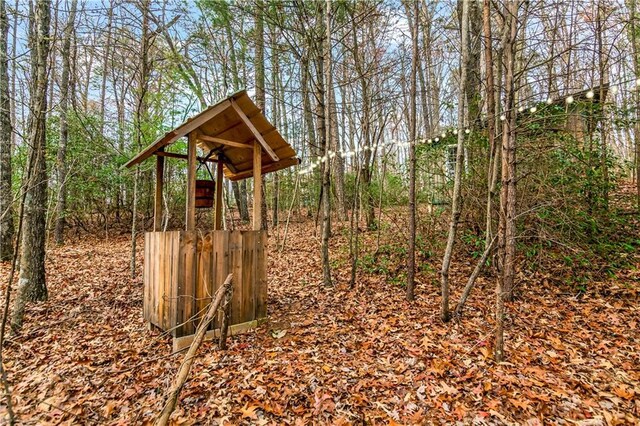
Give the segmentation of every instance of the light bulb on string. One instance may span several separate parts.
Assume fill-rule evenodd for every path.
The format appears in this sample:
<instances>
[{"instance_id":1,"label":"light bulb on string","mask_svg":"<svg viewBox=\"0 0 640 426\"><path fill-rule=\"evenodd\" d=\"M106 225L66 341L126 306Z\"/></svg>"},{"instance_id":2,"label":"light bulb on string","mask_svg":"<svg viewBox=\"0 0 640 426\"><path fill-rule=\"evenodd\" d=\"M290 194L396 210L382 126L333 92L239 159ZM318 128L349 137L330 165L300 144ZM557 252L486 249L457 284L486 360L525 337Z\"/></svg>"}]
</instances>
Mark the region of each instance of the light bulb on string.
<instances>
[{"instance_id":1,"label":"light bulb on string","mask_svg":"<svg viewBox=\"0 0 640 426\"><path fill-rule=\"evenodd\" d=\"M428 139L428 144L432 144L432 139Z\"/></svg>"},{"instance_id":2,"label":"light bulb on string","mask_svg":"<svg viewBox=\"0 0 640 426\"><path fill-rule=\"evenodd\" d=\"M446 137L446 132L443 132L441 135L443 139Z\"/></svg>"},{"instance_id":3,"label":"light bulb on string","mask_svg":"<svg viewBox=\"0 0 640 426\"><path fill-rule=\"evenodd\" d=\"M586 96L588 99L592 99L594 98L594 94L593 90L589 90L586 94Z\"/></svg>"},{"instance_id":4,"label":"light bulb on string","mask_svg":"<svg viewBox=\"0 0 640 426\"><path fill-rule=\"evenodd\" d=\"M573 96L568 96L566 99L566 103L569 104L573 103L574 101L574 100Z\"/></svg>"},{"instance_id":5,"label":"light bulb on string","mask_svg":"<svg viewBox=\"0 0 640 426\"><path fill-rule=\"evenodd\" d=\"M465 129L465 133L468 134L470 134L470 129Z\"/></svg>"},{"instance_id":6,"label":"light bulb on string","mask_svg":"<svg viewBox=\"0 0 640 426\"><path fill-rule=\"evenodd\" d=\"M522 113L524 110L524 106L523 108L522 106L518 108L518 112Z\"/></svg>"},{"instance_id":7,"label":"light bulb on string","mask_svg":"<svg viewBox=\"0 0 640 426\"><path fill-rule=\"evenodd\" d=\"M503 121L507 118L506 117L503 113L500 117L500 120Z\"/></svg>"},{"instance_id":8,"label":"light bulb on string","mask_svg":"<svg viewBox=\"0 0 640 426\"><path fill-rule=\"evenodd\" d=\"M457 135L458 134L458 130L456 129L454 129L453 132L454 135Z\"/></svg>"},{"instance_id":9,"label":"light bulb on string","mask_svg":"<svg viewBox=\"0 0 640 426\"><path fill-rule=\"evenodd\" d=\"M537 111L537 107L533 106L535 107L531 107L530 110L531 113L535 113Z\"/></svg>"},{"instance_id":10,"label":"light bulb on string","mask_svg":"<svg viewBox=\"0 0 640 426\"><path fill-rule=\"evenodd\" d=\"M553 103L553 99L550 97L548 97L546 101L547 104L550 105Z\"/></svg>"},{"instance_id":11,"label":"light bulb on string","mask_svg":"<svg viewBox=\"0 0 640 426\"><path fill-rule=\"evenodd\" d=\"M439 138L437 136L435 139L435 142L439 142Z\"/></svg>"}]
</instances>

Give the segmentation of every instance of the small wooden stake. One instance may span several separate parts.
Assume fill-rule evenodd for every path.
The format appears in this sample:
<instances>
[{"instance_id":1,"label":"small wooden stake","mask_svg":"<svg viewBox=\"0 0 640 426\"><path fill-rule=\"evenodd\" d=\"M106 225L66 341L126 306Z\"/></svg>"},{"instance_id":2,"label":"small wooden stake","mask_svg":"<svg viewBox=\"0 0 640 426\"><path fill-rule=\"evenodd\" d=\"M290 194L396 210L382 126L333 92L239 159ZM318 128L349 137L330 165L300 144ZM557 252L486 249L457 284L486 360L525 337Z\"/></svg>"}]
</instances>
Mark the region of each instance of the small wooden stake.
<instances>
[{"instance_id":1,"label":"small wooden stake","mask_svg":"<svg viewBox=\"0 0 640 426\"><path fill-rule=\"evenodd\" d=\"M225 295L225 299L222 311L222 315L223 315L220 329L219 348L221 350L226 350L227 346L226 344L228 332L230 316L231 299L232 295L233 287L230 287Z\"/></svg>"},{"instance_id":2,"label":"small wooden stake","mask_svg":"<svg viewBox=\"0 0 640 426\"><path fill-rule=\"evenodd\" d=\"M169 419L176 406L179 394L187 379L197 351L204 339L207 328L213 319L221 303L224 296L231 286L233 274L229 274L221 287L217 290L214 300L209 307L205 316L198 327L193 341L177 373L175 381L170 390L168 398L160 415L154 424L157 426L164 426L169 423Z\"/></svg>"}]
</instances>

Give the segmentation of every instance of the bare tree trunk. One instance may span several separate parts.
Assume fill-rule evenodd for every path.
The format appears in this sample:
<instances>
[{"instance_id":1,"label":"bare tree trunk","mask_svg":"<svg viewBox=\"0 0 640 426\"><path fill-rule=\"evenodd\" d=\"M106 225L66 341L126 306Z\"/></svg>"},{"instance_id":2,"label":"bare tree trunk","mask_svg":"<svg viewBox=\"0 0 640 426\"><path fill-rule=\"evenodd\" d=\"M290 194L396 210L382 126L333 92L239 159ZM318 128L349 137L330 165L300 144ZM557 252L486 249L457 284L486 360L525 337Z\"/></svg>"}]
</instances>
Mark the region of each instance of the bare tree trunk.
<instances>
[{"instance_id":1,"label":"bare tree trunk","mask_svg":"<svg viewBox=\"0 0 640 426\"><path fill-rule=\"evenodd\" d=\"M602 170L602 196L605 209L608 209L609 201L609 173L607 147L607 133L605 115L605 109L606 105L605 98L605 82L609 82L607 72L608 61L606 49L603 45L603 22L605 18L603 15L605 6L602 0L598 0L597 8L596 35L598 49L599 71L599 107L600 109L598 118L601 129L600 134L601 162L600 166Z\"/></svg>"},{"instance_id":2,"label":"bare tree trunk","mask_svg":"<svg viewBox=\"0 0 640 426\"><path fill-rule=\"evenodd\" d=\"M256 103L259 109L264 111L266 106L265 97L265 70L264 63L265 59L264 52L264 10L265 6L262 0L256 0L256 20L255 37L256 37L254 65L255 69L255 91ZM262 181L261 186L262 195L261 200L262 229L268 229L268 211L266 201L266 190L265 177L263 173L261 177Z\"/></svg>"},{"instance_id":3,"label":"bare tree trunk","mask_svg":"<svg viewBox=\"0 0 640 426\"><path fill-rule=\"evenodd\" d=\"M150 36L149 23L149 12L150 0L144 0L140 5L140 10L142 14L142 31L140 45L140 61L137 99L137 104L135 114L135 131L138 148L141 149L144 144L143 125L148 119L148 105L146 100L146 96L148 89L150 72L149 57ZM132 241L131 262L130 266L132 280L136 275L137 225L138 189L140 177L140 169L137 165L134 181L131 234Z\"/></svg>"},{"instance_id":4,"label":"bare tree trunk","mask_svg":"<svg viewBox=\"0 0 640 426\"><path fill-rule=\"evenodd\" d=\"M451 318L449 307L449 270L451 261L458 223L461 213L461 187L464 158L464 139L465 133L463 130L465 126L465 95L467 75L469 28L469 2L465 1L462 6L461 31L461 47L460 80L458 100L458 114L457 121L458 135L454 184L452 200L452 207L447 244L443 259L441 273L441 291L442 295L441 312L441 318L443 322L448 322Z\"/></svg>"},{"instance_id":5,"label":"bare tree trunk","mask_svg":"<svg viewBox=\"0 0 640 426\"><path fill-rule=\"evenodd\" d=\"M635 153L634 157L635 167L636 191L636 197L637 207L640 212L640 94L637 90L634 95L636 106L636 118L634 128L634 139ZM637 33L638 29L637 24L637 0L629 0L630 20L629 28L633 57L633 68L636 76L640 75L640 49L638 45L638 40L640 37Z\"/></svg>"},{"instance_id":6,"label":"bare tree trunk","mask_svg":"<svg viewBox=\"0 0 640 426\"><path fill-rule=\"evenodd\" d=\"M334 177L334 184L336 196L336 212L341 220L347 220L347 210L345 194L345 164L343 156L336 156L332 161ZM335 153L341 150L341 143L338 130L338 119L337 108L335 98L335 92L332 86L330 96L330 115L332 139L333 143L332 148Z\"/></svg>"},{"instance_id":7,"label":"bare tree trunk","mask_svg":"<svg viewBox=\"0 0 640 426\"><path fill-rule=\"evenodd\" d=\"M468 119L472 126L476 125L480 121L481 103L481 76L480 67L481 45L480 41L483 22L479 2L472 0L469 4L469 36L467 62L467 74L465 84L465 90L467 102ZM464 0L458 0L458 10L461 11Z\"/></svg>"},{"instance_id":8,"label":"bare tree trunk","mask_svg":"<svg viewBox=\"0 0 640 426\"><path fill-rule=\"evenodd\" d=\"M410 301L414 300L415 296L414 292L415 280L415 251L416 229L416 152L415 148L417 121L417 92L418 52L419 2L413 1L413 11L409 11L409 4L405 3L406 12L411 29L412 49L412 57L410 81L410 91L409 95L410 107L409 136L410 141L409 150L409 189L408 212L409 219L408 228L409 235L407 259L407 279L406 298Z\"/></svg>"},{"instance_id":9,"label":"bare tree trunk","mask_svg":"<svg viewBox=\"0 0 640 426\"><path fill-rule=\"evenodd\" d=\"M325 34L324 41L325 45L323 58L324 78L324 92L325 96L324 103L324 123L325 131L324 156L326 160L323 164L323 176L322 180L323 198L322 256L323 270L323 279L326 286L332 285L331 270L329 256L330 218L331 211L330 202L330 160L328 155L331 137L330 102L331 104L332 81L331 77L332 67L331 23L332 15L332 7L331 0L326 0L325 21Z\"/></svg>"},{"instance_id":10,"label":"bare tree trunk","mask_svg":"<svg viewBox=\"0 0 640 426\"><path fill-rule=\"evenodd\" d=\"M515 184L516 127L514 70L517 35L517 20L519 1L508 3L504 25L509 30L503 52L505 68L505 109L502 134L502 178L500 218L498 233L499 263L501 267L501 274L497 280L496 303L496 337L494 355L497 362L501 362L504 358L504 323L505 309L504 302L509 299L513 287L515 252L515 205L516 201Z\"/></svg>"},{"instance_id":11,"label":"bare tree trunk","mask_svg":"<svg viewBox=\"0 0 640 426\"><path fill-rule=\"evenodd\" d=\"M67 181L66 159L68 136L68 112L70 79L71 57L70 53L71 43L75 22L75 17L77 5L77 0L71 0L71 4L68 19L64 33L63 45L61 54L63 63L60 86L60 138L57 156L58 194L57 198L56 211L55 242L61 246L64 242L64 236L67 190L66 179Z\"/></svg>"},{"instance_id":12,"label":"bare tree trunk","mask_svg":"<svg viewBox=\"0 0 640 426\"><path fill-rule=\"evenodd\" d=\"M5 0L0 0L0 261L6 261L11 259L13 255L13 240L15 232L13 220L12 169L11 161L12 145L12 124L11 120L8 65L8 19Z\"/></svg>"},{"instance_id":13,"label":"bare tree trunk","mask_svg":"<svg viewBox=\"0 0 640 426\"><path fill-rule=\"evenodd\" d=\"M102 65L102 76L100 98L100 111L101 115L100 128L100 135L104 137L105 111L106 86L107 80L107 69L110 58L112 39L113 14L114 6L112 1L107 13L108 14L107 23L107 37L105 43L105 50ZM75 6L76 0L73 1L73 6Z\"/></svg>"},{"instance_id":14,"label":"bare tree trunk","mask_svg":"<svg viewBox=\"0 0 640 426\"><path fill-rule=\"evenodd\" d=\"M487 122L489 145L489 154L487 172L487 182L488 186L486 212L485 248L493 238L492 222L493 224L493 201L497 185L497 148L495 130L495 94L496 90L493 72L493 53L491 23L491 0L484 0L483 9L483 28L485 44L485 58L487 101Z\"/></svg>"},{"instance_id":15,"label":"bare tree trunk","mask_svg":"<svg viewBox=\"0 0 640 426\"><path fill-rule=\"evenodd\" d=\"M12 318L12 329L16 331L21 330L26 303L30 301L45 301L48 295L45 277L45 246L46 224L47 188L46 152L46 120L48 83L47 72L49 50L50 0L37 0L31 17L32 23L30 35L32 70L32 80L30 88L30 101L29 128L30 162L34 167L27 183L25 202L24 229L22 241L22 251L19 283Z\"/></svg>"},{"instance_id":16,"label":"bare tree trunk","mask_svg":"<svg viewBox=\"0 0 640 426\"><path fill-rule=\"evenodd\" d=\"M244 179L240 184L236 181L231 182L232 190L234 195L234 199L240 215L241 221L245 223L249 221L249 216L247 202L247 197L246 182ZM233 87L234 91L239 90L241 85L240 83L239 72L237 61L237 57L234 42L231 26L231 22L227 21L225 27L225 33L230 55L231 72L233 79Z\"/></svg>"}]
</instances>

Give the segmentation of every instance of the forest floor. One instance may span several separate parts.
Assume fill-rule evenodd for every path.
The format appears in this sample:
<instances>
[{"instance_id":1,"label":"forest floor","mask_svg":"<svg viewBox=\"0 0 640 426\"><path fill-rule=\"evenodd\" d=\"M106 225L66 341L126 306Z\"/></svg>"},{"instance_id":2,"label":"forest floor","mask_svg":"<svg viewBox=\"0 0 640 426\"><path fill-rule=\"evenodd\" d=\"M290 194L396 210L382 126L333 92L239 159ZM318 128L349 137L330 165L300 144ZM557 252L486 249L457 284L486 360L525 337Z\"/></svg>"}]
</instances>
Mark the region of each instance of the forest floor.
<instances>
[{"instance_id":1,"label":"forest floor","mask_svg":"<svg viewBox=\"0 0 640 426\"><path fill-rule=\"evenodd\" d=\"M494 292L494 279L482 274L462 320L442 325L438 315L440 299L436 272L440 254L425 260L419 272L415 303L406 302L399 272L403 253L397 253L398 264L369 254L377 244L377 233L363 233L363 267L356 289L348 289L349 272L347 232L337 229L332 239L335 287L323 287L318 240L314 237L312 222L291 224L286 249L278 253L270 237L268 321L248 334L231 337L228 351L221 352L211 343L204 343L173 417L178 424L535 424L603 425L636 424L640 418L640 261L636 255L628 268L576 291L556 277L572 273L566 266L534 273L518 272L518 299L508 304L507 362L496 364L492 359ZM171 338L148 329L142 317L142 277L129 278L129 239L87 239L49 250L47 261L49 301L29 306L22 333L9 338L4 354L19 424L141 424L151 422L161 407L184 353L172 355ZM472 257L455 258L451 279L455 301L474 265ZM5 282L10 265L0 263L0 275ZM388 229L386 233L401 246L403 240ZM6 420L6 407L1 406L0 413Z\"/></svg>"}]
</instances>

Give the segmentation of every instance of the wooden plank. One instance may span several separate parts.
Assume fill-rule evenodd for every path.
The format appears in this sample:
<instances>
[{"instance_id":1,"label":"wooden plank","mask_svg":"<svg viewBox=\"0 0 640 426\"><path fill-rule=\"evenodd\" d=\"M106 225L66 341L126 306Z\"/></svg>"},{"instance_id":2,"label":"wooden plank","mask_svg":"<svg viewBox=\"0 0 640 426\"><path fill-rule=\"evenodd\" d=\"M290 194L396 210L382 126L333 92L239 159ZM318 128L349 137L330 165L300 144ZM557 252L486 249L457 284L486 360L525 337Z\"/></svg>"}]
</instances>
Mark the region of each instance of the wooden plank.
<instances>
[{"instance_id":1,"label":"wooden plank","mask_svg":"<svg viewBox=\"0 0 640 426\"><path fill-rule=\"evenodd\" d=\"M236 324L242 322L240 319L242 314L243 282L242 278L243 262L243 239L241 231L231 231L229 238L230 270L229 273L233 273L233 290L231 306L230 324Z\"/></svg>"},{"instance_id":2,"label":"wooden plank","mask_svg":"<svg viewBox=\"0 0 640 426\"><path fill-rule=\"evenodd\" d=\"M195 306L195 292L197 269L197 261L196 248L197 238L195 230L190 232L185 232L184 249L184 257L185 259L183 272L185 279L184 289L181 298L183 300L184 316L185 323L183 329L183 335L193 334L195 331L195 324L197 320L193 315L196 315Z\"/></svg>"},{"instance_id":3,"label":"wooden plank","mask_svg":"<svg viewBox=\"0 0 640 426\"><path fill-rule=\"evenodd\" d=\"M255 319L262 319L267 317L267 288L266 261L267 257L266 255L267 233L261 230L256 240L256 256L255 260L256 266L256 277L255 300Z\"/></svg>"},{"instance_id":4,"label":"wooden plank","mask_svg":"<svg viewBox=\"0 0 640 426\"><path fill-rule=\"evenodd\" d=\"M186 258L185 251L185 241L187 237L186 232L181 232L177 254L177 259L178 261L176 271L177 284L172 289L172 299L175 304L175 310L173 313L173 320L171 325L173 337L178 337L188 334L184 332L185 327L184 324L185 321L184 296L186 284L185 263Z\"/></svg>"},{"instance_id":5,"label":"wooden plank","mask_svg":"<svg viewBox=\"0 0 640 426\"><path fill-rule=\"evenodd\" d=\"M149 244L149 232L145 233L144 246L144 253L143 276L143 317L146 322L151 322L149 311L150 295L149 268L149 252L148 248Z\"/></svg>"},{"instance_id":6,"label":"wooden plank","mask_svg":"<svg viewBox=\"0 0 640 426\"><path fill-rule=\"evenodd\" d=\"M217 137L214 137L203 134L198 134L198 139L204 142L216 143L217 144L229 146L237 148L246 149L252 149L252 145L250 144L243 143L229 140Z\"/></svg>"},{"instance_id":7,"label":"wooden plank","mask_svg":"<svg viewBox=\"0 0 640 426\"><path fill-rule=\"evenodd\" d=\"M263 227L261 222L262 218L261 210L262 208L262 178L261 171L262 173L261 164L261 147L258 143L254 143L253 166L254 191L253 210L253 230L259 230Z\"/></svg>"},{"instance_id":8,"label":"wooden plank","mask_svg":"<svg viewBox=\"0 0 640 426\"><path fill-rule=\"evenodd\" d=\"M170 258L169 279L164 284L164 290L167 301L165 314L163 321L165 330L173 329L177 325L178 307L178 292L180 277L180 249L182 238L182 231L174 231L170 233L170 248L168 251Z\"/></svg>"},{"instance_id":9,"label":"wooden plank","mask_svg":"<svg viewBox=\"0 0 640 426\"><path fill-rule=\"evenodd\" d=\"M155 324L162 324L158 318L158 306L161 302L160 298L158 281L157 277L158 257L157 259L158 241L158 233L150 233L149 258L150 265L149 272L149 278L151 285L150 292L151 290L150 299L150 316Z\"/></svg>"},{"instance_id":10,"label":"wooden plank","mask_svg":"<svg viewBox=\"0 0 640 426\"><path fill-rule=\"evenodd\" d=\"M196 170L196 142L194 133L190 133L188 139L188 157L187 180L186 207L186 231L191 231L195 230L195 223L196 219L195 210L195 192Z\"/></svg>"},{"instance_id":11,"label":"wooden plank","mask_svg":"<svg viewBox=\"0 0 640 426\"><path fill-rule=\"evenodd\" d=\"M231 102L232 107L233 107L238 115L245 124L253 134L256 139L261 146L267 153L270 159L275 162L279 161L279 158L266 141L247 116L237 104L235 100L232 99Z\"/></svg>"},{"instance_id":12,"label":"wooden plank","mask_svg":"<svg viewBox=\"0 0 640 426\"><path fill-rule=\"evenodd\" d=\"M223 189L223 165L220 163L218 163L216 178L215 208L214 216L215 214L214 230L220 230L222 227L222 221Z\"/></svg>"},{"instance_id":13,"label":"wooden plank","mask_svg":"<svg viewBox=\"0 0 640 426\"><path fill-rule=\"evenodd\" d=\"M165 242L167 237L165 233L156 232L158 233L154 233L154 240L152 257L154 262L153 271L153 277L155 290L154 301L154 316L156 319L156 323L161 327L165 327L165 311L168 309L165 285L166 276L160 272L164 270L163 265L165 258Z\"/></svg>"},{"instance_id":14,"label":"wooden plank","mask_svg":"<svg viewBox=\"0 0 640 426\"><path fill-rule=\"evenodd\" d=\"M246 333L259 326L259 321L254 320L246 322L232 325L229 326L228 335L233 336ZM173 352L182 350L188 347L193 341L194 335L188 335L190 336L174 337L173 342ZM205 335L205 341L210 341L220 336L220 329L212 329L214 330L207 331Z\"/></svg>"},{"instance_id":15,"label":"wooden plank","mask_svg":"<svg viewBox=\"0 0 640 426\"><path fill-rule=\"evenodd\" d=\"M213 259L212 263L213 269L213 292L214 294L228 276L231 263L230 262L229 240L230 232L226 231L212 231L213 239L213 251L212 255ZM216 324L222 319L219 317Z\"/></svg>"},{"instance_id":16,"label":"wooden plank","mask_svg":"<svg viewBox=\"0 0 640 426\"><path fill-rule=\"evenodd\" d=\"M242 296L240 317L239 322L243 322L250 321L255 319L255 302L254 304L256 269L255 248L256 237L259 231L243 231L243 258L242 281L243 285L242 290Z\"/></svg>"},{"instance_id":17,"label":"wooden plank","mask_svg":"<svg viewBox=\"0 0 640 426\"><path fill-rule=\"evenodd\" d=\"M155 186L154 209L154 218L153 231L160 231L162 219L163 186L164 164L164 157L158 156L156 159L156 177Z\"/></svg>"},{"instance_id":18,"label":"wooden plank","mask_svg":"<svg viewBox=\"0 0 640 426\"><path fill-rule=\"evenodd\" d=\"M208 306L211 302L214 293L213 288L213 272L212 257L213 245L211 233L198 234L197 249L197 276L195 292L196 300L196 311L200 318L206 311ZM196 328L200 321L199 318L195 323Z\"/></svg>"}]
</instances>

